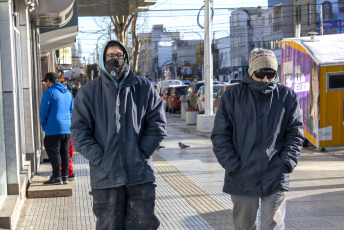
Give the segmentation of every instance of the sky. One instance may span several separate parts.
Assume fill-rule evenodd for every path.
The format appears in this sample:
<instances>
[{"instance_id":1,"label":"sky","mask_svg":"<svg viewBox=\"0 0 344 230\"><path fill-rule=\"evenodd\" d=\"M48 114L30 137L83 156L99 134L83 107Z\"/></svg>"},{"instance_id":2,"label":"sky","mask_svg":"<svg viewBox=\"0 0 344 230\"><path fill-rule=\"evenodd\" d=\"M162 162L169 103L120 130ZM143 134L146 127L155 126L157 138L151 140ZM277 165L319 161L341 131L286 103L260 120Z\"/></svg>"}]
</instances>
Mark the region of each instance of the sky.
<instances>
[{"instance_id":1,"label":"sky","mask_svg":"<svg viewBox=\"0 0 344 230\"><path fill-rule=\"evenodd\" d=\"M197 17L199 13L199 24L204 27L204 8L201 12L200 10L204 4L204 0L158 0L155 4L151 6L149 11L141 13L137 24L138 32L151 32L152 26L156 24L163 24L166 31L173 32L182 32L184 36L184 39L204 39L204 30L198 26ZM99 50L109 38L108 34L108 28L103 25L107 24L101 21L105 19L93 17L79 17L79 30L77 38L77 42L81 43L83 55L87 63L93 63L97 56L96 52L97 42L98 44ZM213 23L213 30L215 39L225 37L230 35L229 25L230 9L233 9L241 7L256 7L260 6L263 8L267 7L267 0L243 0L239 1L219 0L214 0L213 3L214 10ZM112 39L115 37L112 34Z\"/></svg>"}]
</instances>

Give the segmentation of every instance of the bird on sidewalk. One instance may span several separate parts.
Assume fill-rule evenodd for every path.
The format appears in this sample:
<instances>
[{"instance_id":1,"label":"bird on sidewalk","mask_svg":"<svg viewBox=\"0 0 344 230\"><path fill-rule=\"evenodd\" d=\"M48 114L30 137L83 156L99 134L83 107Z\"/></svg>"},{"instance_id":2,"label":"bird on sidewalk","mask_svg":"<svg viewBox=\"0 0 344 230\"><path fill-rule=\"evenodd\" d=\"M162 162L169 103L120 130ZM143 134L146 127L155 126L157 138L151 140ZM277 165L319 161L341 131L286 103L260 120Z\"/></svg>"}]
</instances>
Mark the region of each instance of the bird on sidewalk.
<instances>
[{"instance_id":1,"label":"bird on sidewalk","mask_svg":"<svg viewBox=\"0 0 344 230\"><path fill-rule=\"evenodd\" d=\"M156 149L158 150L162 148L165 148L165 146L163 146L159 145Z\"/></svg>"},{"instance_id":2,"label":"bird on sidewalk","mask_svg":"<svg viewBox=\"0 0 344 230\"><path fill-rule=\"evenodd\" d=\"M180 148L183 149L185 149L191 146L187 145L186 145L180 142L178 143Z\"/></svg>"}]
</instances>

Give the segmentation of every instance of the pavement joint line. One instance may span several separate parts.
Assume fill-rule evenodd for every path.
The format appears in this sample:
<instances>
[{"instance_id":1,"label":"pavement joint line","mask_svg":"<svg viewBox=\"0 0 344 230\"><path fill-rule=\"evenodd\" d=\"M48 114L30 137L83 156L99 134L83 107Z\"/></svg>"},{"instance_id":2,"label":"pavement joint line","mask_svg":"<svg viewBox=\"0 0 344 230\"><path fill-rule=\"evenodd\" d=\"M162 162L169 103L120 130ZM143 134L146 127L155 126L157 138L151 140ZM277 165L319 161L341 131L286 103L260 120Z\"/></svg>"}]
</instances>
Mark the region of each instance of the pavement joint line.
<instances>
[{"instance_id":1,"label":"pavement joint line","mask_svg":"<svg viewBox=\"0 0 344 230\"><path fill-rule=\"evenodd\" d=\"M210 225L216 229L218 229L218 222L224 225L229 227L226 229L230 229L229 226L233 226L232 213L227 207L196 184L161 156L157 153L153 154L154 164L156 171L171 187L177 191L181 197L185 199L188 204L195 209L197 213L203 217ZM221 218L226 215L226 219ZM205 207L204 203L208 204ZM187 186L180 186L182 185L189 185ZM169 173L163 173L167 171Z\"/></svg>"}]
</instances>

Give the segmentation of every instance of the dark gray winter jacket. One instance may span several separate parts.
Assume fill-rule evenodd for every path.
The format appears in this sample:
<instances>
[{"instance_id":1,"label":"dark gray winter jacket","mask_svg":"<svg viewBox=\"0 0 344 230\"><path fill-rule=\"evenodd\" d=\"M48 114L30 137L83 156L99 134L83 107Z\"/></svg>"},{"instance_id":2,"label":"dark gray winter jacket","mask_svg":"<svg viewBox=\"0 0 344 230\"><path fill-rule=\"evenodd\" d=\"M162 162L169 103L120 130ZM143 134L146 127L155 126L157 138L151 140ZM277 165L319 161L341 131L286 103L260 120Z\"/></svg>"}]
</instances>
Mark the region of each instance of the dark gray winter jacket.
<instances>
[{"instance_id":1,"label":"dark gray winter jacket","mask_svg":"<svg viewBox=\"0 0 344 230\"><path fill-rule=\"evenodd\" d=\"M160 143L166 136L165 128L166 124L165 113L161 99L152 85L149 81L140 77L134 75L132 71L128 71L124 79L118 84L106 71L103 63L101 63L100 68L101 72L99 77L89 82L79 89L78 93L75 99L72 120L71 130L73 147L89 160L91 184L92 189L98 189L116 187L123 185L132 185L155 181L154 173L151 156ZM104 57L104 47L101 56ZM99 61L103 62L103 57Z\"/></svg>"},{"instance_id":2,"label":"dark gray winter jacket","mask_svg":"<svg viewBox=\"0 0 344 230\"><path fill-rule=\"evenodd\" d=\"M303 137L303 130L302 115L299 106L296 94L289 88L280 84L275 81L268 83L257 82L247 75L241 83L230 88L223 95L216 115L211 138L213 143L213 150L219 162L226 171L224 187L224 192L235 195L252 196L267 196L276 192L289 189L289 175L297 164L302 149Z\"/></svg>"}]
</instances>

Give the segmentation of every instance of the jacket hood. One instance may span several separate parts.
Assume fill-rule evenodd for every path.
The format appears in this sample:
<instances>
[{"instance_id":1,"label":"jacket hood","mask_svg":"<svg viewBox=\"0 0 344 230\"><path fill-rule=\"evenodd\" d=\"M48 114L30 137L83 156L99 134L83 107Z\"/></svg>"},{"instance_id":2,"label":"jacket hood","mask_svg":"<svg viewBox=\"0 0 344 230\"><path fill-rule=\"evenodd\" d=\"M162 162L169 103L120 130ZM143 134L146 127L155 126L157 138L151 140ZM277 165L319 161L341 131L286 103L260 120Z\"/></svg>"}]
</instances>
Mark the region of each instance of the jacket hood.
<instances>
[{"instance_id":1,"label":"jacket hood","mask_svg":"<svg viewBox=\"0 0 344 230\"><path fill-rule=\"evenodd\" d=\"M128 52L127 50L121 42L114 40L110 40L112 41L108 41L103 47L101 51L101 54L99 58L99 67L101 72L103 72L106 77L112 81L114 81L117 87L117 83L111 75L111 74L106 71L105 66L105 59L106 51L109 45L114 44L122 48L124 52L126 61L128 66L128 69L122 71L125 73L125 78L126 78L129 72L130 68L130 62Z\"/></svg>"},{"instance_id":2,"label":"jacket hood","mask_svg":"<svg viewBox=\"0 0 344 230\"><path fill-rule=\"evenodd\" d=\"M247 84L248 86L255 94L260 95L265 95L269 94L276 88L277 84L279 81L279 76L277 75L275 79L275 80L267 82L260 82L253 80L251 76L247 75L244 75L246 76L242 79L242 83Z\"/></svg>"},{"instance_id":3,"label":"jacket hood","mask_svg":"<svg viewBox=\"0 0 344 230\"><path fill-rule=\"evenodd\" d=\"M67 88L61 83L56 83L52 85L51 88L55 88L61 92L62 93L66 93L67 92Z\"/></svg>"}]
</instances>

